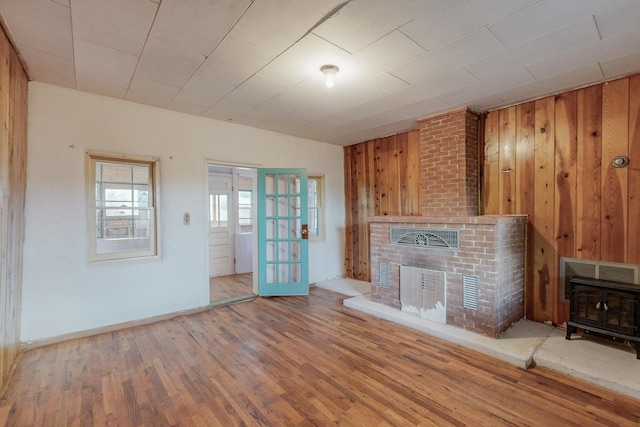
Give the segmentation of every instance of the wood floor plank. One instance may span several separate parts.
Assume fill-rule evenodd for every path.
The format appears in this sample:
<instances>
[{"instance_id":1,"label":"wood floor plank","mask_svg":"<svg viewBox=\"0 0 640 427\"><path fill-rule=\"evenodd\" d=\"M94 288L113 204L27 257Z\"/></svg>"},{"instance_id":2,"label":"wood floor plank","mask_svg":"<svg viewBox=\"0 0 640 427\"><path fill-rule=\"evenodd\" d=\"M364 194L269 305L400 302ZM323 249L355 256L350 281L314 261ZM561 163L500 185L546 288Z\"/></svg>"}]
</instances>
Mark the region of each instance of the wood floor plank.
<instances>
[{"instance_id":1,"label":"wood floor plank","mask_svg":"<svg viewBox=\"0 0 640 427\"><path fill-rule=\"evenodd\" d=\"M264 298L150 324L60 343L24 352L0 405L0 425L13 426L207 426L376 425L493 426L560 425L564 426L633 425L640 423L640 401L540 368L525 370L391 322L381 320L343 306L341 295L313 287L309 297L280 297Z\"/></svg>"}]
</instances>

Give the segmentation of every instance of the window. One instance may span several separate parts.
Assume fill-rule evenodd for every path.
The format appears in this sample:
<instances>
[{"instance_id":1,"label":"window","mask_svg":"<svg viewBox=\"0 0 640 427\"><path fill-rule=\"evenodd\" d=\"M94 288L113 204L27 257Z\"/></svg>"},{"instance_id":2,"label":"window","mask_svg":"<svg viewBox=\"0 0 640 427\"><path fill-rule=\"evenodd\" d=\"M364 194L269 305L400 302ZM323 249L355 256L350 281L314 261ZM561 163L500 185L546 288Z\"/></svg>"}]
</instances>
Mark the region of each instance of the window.
<instances>
[{"instance_id":1,"label":"window","mask_svg":"<svg viewBox=\"0 0 640 427\"><path fill-rule=\"evenodd\" d=\"M238 173L237 178L237 186L238 190L237 195L238 221L238 233L251 233L253 230L253 177L242 173Z\"/></svg>"},{"instance_id":2,"label":"window","mask_svg":"<svg viewBox=\"0 0 640 427\"><path fill-rule=\"evenodd\" d=\"M156 216L156 188L157 160L95 154L88 153L87 158L90 194L88 198L90 223L90 259L94 261L113 259L131 258L157 255Z\"/></svg>"},{"instance_id":3,"label":"window","mask_svg":"<svg viewBox=\"0 0 640 427\"><path fill-rule=\"evenodd\" d=\"M253 220L252 217L252 190L239 190L238 195L238 219L239 229L241 233L250 232L252 231Z\"/></svg>"},{"instance_id":4,"label":"window","mask_svg":"<svg viewBox=\"0 0 640 427\"><path fill-rule=\"evenodd\" d=\"M307 183L308 183L308 230L310 239L319 240L324 238L323 188L324 178L323 176L313 175L309 175Z\"/></svg>"},{"instance_id":5,"label":"window","mask_svg":"<svg viewBox=\"0 0 640 427\"><path fill-rule=\"evenodd\" d=\"M210 194L209 199L209 224L210 228L223 228L228 226L228 195L224 194Z\"/></svg>"}]
</instances>

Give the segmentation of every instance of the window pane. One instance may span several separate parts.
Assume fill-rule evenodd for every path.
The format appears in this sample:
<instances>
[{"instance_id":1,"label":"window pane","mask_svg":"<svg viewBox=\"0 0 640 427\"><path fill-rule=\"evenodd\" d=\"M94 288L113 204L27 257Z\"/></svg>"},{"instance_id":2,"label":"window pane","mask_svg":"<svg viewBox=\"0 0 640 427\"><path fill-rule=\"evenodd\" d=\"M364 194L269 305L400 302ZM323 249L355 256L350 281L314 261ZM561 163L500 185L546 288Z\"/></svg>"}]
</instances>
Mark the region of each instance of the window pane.
<instances>
[{"instance_id":1,"label":"window pane","mask_svg":"<svg viewBox=\"0 0 640 427\"><path fill-rule=\"evenodd\" d=\"M323 213L322 202L322 189L323 177L319 176L310 176L308 179L308 215L309 237L321 237L322 231L321 225Z\"/></svg>"},{"instance_id":2,"label":"window pane","mask_svg":"<svg viewBox=\"0 0 640 427\"><path fill-rule=\"evenodd\" d=\"M209 200L209 218L210 228L228 227L228 210L227 206L228 202L228 196L223 194L218 194L214 195L210 195Z\"/></svg>"}]
</instances>

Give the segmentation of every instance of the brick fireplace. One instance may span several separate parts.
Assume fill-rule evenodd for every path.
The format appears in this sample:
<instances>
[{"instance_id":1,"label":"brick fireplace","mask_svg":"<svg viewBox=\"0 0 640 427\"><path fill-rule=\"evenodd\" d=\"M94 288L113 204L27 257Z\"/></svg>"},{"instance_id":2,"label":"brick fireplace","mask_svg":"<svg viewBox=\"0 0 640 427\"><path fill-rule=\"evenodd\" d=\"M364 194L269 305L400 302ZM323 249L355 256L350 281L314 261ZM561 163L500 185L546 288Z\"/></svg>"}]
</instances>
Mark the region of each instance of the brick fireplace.
<instances>
[{"instance_id":1,"label":"brick fireplace","mask_svg":"<svg viewBox=\"0 0 640 427\"><path fill-rule=\"evenodd\" d=\"M525 229L527 220L526 216L478 216L478 116L467 108L428 118L420 121L421 200L423 216L373 217L369 219L372 293L372 301L400 309L407 309L407 297L401 295L401 268L411 267L437 273L444 278L443 290L429 294L423 278L422 290L426 299L445 299L435 302L446 323L489 336L495 337L524 316ZM455 234L455 246L450 245L440 235ZM415 296L421 293L419 289L412 291ZM394 233L401 237L394 240ZM420 310L412 310L418 316Z\"/></svg>"}]
</instances>

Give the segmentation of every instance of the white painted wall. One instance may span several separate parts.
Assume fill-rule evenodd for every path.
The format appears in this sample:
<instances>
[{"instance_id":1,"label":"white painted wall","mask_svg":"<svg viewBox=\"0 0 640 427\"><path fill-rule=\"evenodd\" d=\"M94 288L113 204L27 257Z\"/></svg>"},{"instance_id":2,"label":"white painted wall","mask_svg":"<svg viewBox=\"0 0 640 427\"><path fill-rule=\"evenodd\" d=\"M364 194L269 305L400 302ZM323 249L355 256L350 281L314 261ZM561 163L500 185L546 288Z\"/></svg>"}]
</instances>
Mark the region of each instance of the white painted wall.
<instances>
[{"instance_id":1,"label":"white painted wall","mask_svg":"<svg viewBox=\"0 0 640 427\"><path fill-rule=\"evenodd\" d=\"M311 283L343 275L344 197L342 147L151 107L31 81L29 90L27 189L21 334L21 341L28 342L207 305L209 301L206 210L206 160L268 167L303 167L312 172L325 174L326 241L309 241ZM161 257L147 260L88 263L88 251L84 156L86 150L160 158L159 220L161 236ZM191 213L191 225L183 226L182 219L184 212Z\"/></svg>"}]
</instances>

